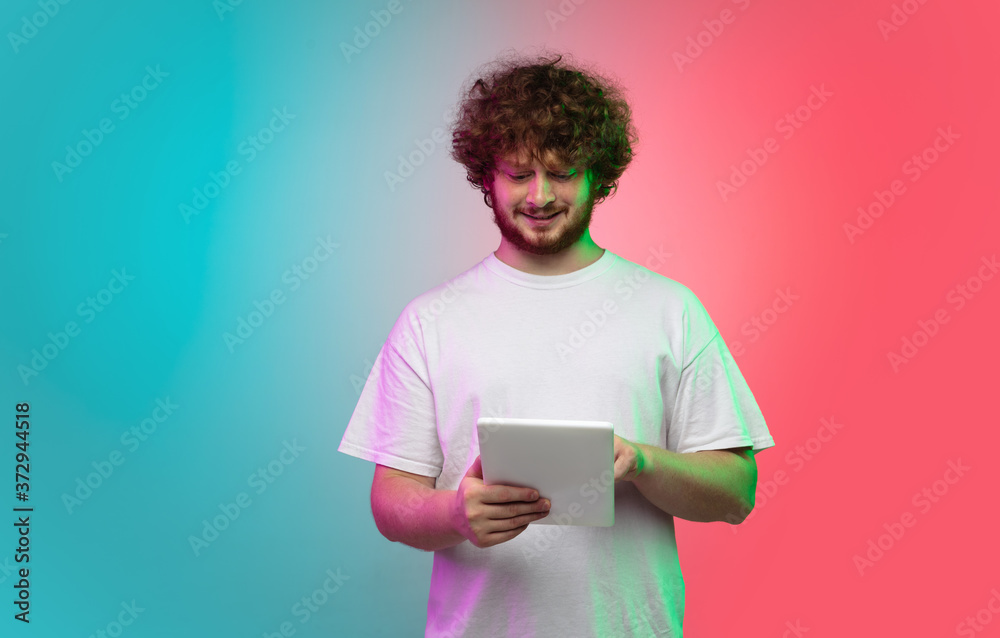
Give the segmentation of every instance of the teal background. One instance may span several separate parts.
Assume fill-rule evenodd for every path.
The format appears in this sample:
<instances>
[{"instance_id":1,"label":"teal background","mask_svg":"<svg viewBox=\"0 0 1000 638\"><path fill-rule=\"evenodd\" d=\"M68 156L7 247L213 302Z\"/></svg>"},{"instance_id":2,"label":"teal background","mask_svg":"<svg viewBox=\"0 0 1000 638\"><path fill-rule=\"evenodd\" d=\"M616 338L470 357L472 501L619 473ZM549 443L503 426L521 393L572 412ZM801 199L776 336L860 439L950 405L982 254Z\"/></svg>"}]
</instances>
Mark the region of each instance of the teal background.
<instances>
[{"instance_id":1,"label":"teal background","mask_svg":"<svg viewBox=\"0 0 1000 638\"><path fill-rule=\"evenodd\" d=\"M438 127L461 78L423 72L431 60L406 55L429 42L424 30L440 17L409 1L362 53L347 62L338 47L383 4L244 2L220 18L210 1L124 4L69 2L15 53L6 37L0 51L3 197L2 236L2 411L11 412L16 401L31 403L32 623L25 628L0 604L2 635L87 636L114 621L123 601L144 609L124 636L259 636L290 620L301 636L422 635L430 556L382 540L365 509L372 466L335 452L357 396L350 376L364 376L399 308L413 293L450 273L448 263L399 270L397 259L413 260L435 233L402 201L430 197L432 180L454 170L440 150L392 195L381 173L396 166L392 158ZM253 502L197 557L187 541L241 491ZM284 290L286 301L243 343L230 350L222 338L275 289ZM178 209L232 159L242 170L189 224ZM16 370L72 320L81 334L25 384ZM116 127L60 182L51 166L107 116ZM117 449L125 460L70 514L61 499ZM293 604L322 586L327 568L348 578L307 623L290 614ZM283 107L296 116L251 162L237 148ZM320 237L340 245L296 291L281 279L286 270L311 255ZM76 308L107 285L115 268L135 278L89 324ZM259 496L247 479L294 441L306 448ZM120 440L166 397L179 406L134 452ZM142 81L147 64L169 74L121 121L112 102ZM0 15L2 33L20 29L21 17L41 10L34 2L8 2ZM15 535L0 534L0 565L12 566ZM0 568L1 600L8 601L15 574ZM11 428L3 428L3 477L14 442ZM392 615L385 615L382 601L395 598Z\"/></svg>"}]
</instances>

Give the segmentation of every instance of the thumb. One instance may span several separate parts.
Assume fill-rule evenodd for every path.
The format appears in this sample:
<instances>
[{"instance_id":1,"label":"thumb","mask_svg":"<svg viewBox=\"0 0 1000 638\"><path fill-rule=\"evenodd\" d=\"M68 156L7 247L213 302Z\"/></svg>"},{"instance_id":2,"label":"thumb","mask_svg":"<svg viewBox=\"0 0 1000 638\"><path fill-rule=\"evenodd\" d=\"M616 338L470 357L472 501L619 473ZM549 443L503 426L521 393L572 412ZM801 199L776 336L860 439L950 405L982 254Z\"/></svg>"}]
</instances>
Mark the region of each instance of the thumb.
<instances>
[{"instance_id":1,"label":"thumb","mask_svg":"<svg viewBox=\"0 0 1000 638\"><path fill-rule=\"evenodd\" d=\"M622 480L627 473L628 469L626 462L623 456L619 456L615 458L613 467L614 473L614 478L615 482Z\"/></svg>"},{"instance_id":2,"label":"thumb","mask_svg":"<svg viewBox=\"0 0 1000 638\"><path fill-rule=\"evenodd\" d=\"M483 479L481 455L477 455L475 460L467 471L466 476L481 479Z\"/></svg>"}]
</instances>

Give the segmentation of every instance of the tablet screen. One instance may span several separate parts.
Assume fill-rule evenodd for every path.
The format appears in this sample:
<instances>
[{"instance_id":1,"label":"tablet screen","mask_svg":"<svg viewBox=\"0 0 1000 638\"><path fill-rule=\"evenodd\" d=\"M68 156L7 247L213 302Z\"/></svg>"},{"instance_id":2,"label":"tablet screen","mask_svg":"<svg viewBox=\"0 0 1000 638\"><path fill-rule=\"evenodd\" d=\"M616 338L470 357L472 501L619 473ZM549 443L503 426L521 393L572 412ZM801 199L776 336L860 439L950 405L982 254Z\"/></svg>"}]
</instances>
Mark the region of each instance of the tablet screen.
<instances>
[{"instance_id":1,"label":"tablet screen","mask_svg":"<svg viewBox=\"0 0 1000 638\"><path fill-rule=\"evenodd\" d=\"M614 438L613 423L605 421L591 421L484 417L477 420L484 483L488 485L502 484L536 489L542 497L551 500L550 514L531 524L597 526L611 526L614 522Z\"/></svg>"}]
</instances>

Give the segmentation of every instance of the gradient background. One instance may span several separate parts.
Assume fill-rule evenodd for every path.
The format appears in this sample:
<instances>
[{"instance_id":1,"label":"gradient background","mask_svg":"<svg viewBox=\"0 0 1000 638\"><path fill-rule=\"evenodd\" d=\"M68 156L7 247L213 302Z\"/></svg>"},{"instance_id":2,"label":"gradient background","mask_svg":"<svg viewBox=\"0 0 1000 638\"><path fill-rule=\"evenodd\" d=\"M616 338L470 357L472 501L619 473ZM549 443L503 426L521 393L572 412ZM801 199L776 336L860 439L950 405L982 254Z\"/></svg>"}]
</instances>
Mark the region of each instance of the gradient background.
<instances>
[{"instance_id":1,"label":"gradient background","mask_svg":"<svg viewBox=\"0 0 1000 638\"><path fill-rule=\"evenodd\" d=\"M768 0L693 2L409 2L350 59L341 51L387 3L259 2L53 3L48 18L37 1L3 4L0 123L1 409L8 414L0 438L0 503L14 507L14 404L31 402L31 625L14 622L14 605L3 602L2 635L85 636L110 627L125 601L145 609L123 636L267 636L288 620L298 636L422 636L432 555L384 540L373 524L368 501L373 464L335 452L372 361L406 302L477 263L500 242L487 208L439 144L402 184L389 188L384 175L441 129L470 73L505 49L564 51L616 78L627 88L641 140L617 195L596 208L591 232L598 244L639 263L660 246L672 255L658 271L689 286L702 300L734 353L778 444L759 456L758 509L744 525L677 523L687 590L686 632L692 636L780 636L796 624L817 636L1000 635L1000 620L984 610L1000 579L997 545L997 326L1000 279L976 280L982 261L998 253L998 5L992 1L904 3L913 14L895 31L879 30L901 3ZM243 491L253 502L197 556L188 540ZM770 136L780 147L736 192L723 199L717 185ZM222 338L277 288L286 298L243 344L229 348ZM843 228L898 178L907 190L853 242ZM107 116L116 126L62 181L51 167ZM13 601L15 532L10 510L0 520L0 600ZM232 160L242 169L200 213L186 220L178 209ZM327 237L340 245L295 291L281 277ZM71 320L81 331L36 377L18 373ZM941 126L960 137L914 182L903 165L933 143ZM136 278L89 322L76 309L104 288L116 268ZM141 82L147 65L169 74L121 121L111 104ZM152 415L158 398L180 406L133 452L120 436ZM251 160L237 149L284 107L296 117ZM948 318L906 363L893 368L888 357L941 309ZM347 580L304 624L292 606L322 586L328 569ZM62 500L117 451L125 460L71 512ZM786 140L776 122L805 104L813 85L833 94ZM247 478L279 457L286 441L305 448L259 495ZM907 512L916 522L866 569L855 564ZM769 313L780 288L800 297L785 313ZM828 442L810 441L830 417L843 426ZM954 485L942 482L950 460L971 467ZM705 26L728 8L734 19L715 37ZM675 59L700 34L705 47L680 67ZM971 277L971 300L949 301ZM980 611L981 632L958 625ZM764 333L750 330L755 316L772 321ZM918 496L937 484L936 503ZM811 444L808 462L795 450Z\"/></svg>"}]
</instances>

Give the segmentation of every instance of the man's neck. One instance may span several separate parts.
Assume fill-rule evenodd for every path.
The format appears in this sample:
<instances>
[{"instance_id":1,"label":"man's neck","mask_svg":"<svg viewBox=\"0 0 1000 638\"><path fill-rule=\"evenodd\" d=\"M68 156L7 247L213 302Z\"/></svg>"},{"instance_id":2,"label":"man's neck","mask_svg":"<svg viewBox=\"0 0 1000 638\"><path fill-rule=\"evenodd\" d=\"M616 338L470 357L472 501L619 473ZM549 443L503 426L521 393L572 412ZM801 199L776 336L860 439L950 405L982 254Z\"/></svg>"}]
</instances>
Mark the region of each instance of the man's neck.
<instances>
[{"instance_id":1,"label":"man's neck","mask_svg":"<svg viewBox=\"0 0 1000 638\"><path fill-rule=\"evenodd\" d=\"M522 251L503 241L494 254L498 260L518 270L531 274L549 276L567 274L584 268L598 261L604 254L605 250L593 242L584 245L574 246L557 254L547 255L539 255Z\"/></svg>"}]
</instances>

